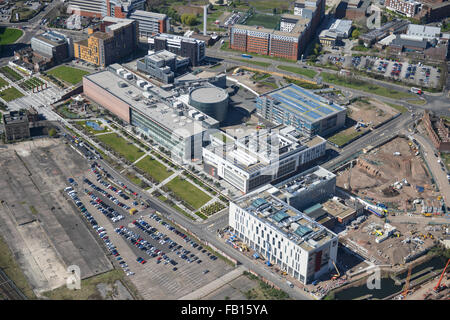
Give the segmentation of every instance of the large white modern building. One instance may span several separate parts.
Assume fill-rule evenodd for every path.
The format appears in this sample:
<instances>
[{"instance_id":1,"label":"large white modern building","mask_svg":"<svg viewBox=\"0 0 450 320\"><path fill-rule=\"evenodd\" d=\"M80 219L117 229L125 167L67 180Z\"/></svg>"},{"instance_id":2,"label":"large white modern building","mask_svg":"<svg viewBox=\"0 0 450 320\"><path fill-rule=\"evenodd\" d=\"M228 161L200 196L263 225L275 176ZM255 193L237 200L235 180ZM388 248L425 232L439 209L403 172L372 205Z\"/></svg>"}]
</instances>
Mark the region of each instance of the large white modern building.
<instances>
[{"instance_id":1,"label":"large white modern building","mask_svg":"<svg viewBox=\"0 0 450 320\"><path fill-rule=\"evenodd\" d=\"M311 138L303 136L293 126L281 126L270 130L258 130L238 139L227 136L220 132L210 134L211 144L203 148L203 159L205 171L213 176L222 178L244 193L251 191L258 187L287 176L299 170L312 161L324 155L326 151L326 140L319 136Z\"/></svg>"},{"instance_id":2,"label":"large white modern building","mask_svg":"<svg viewBox=\"0 0 450 320\"><path fill-rule=\"evenodd\" d=\"M218 121L183 103L182 98L187 99L187 94L176 95L171 91L164 90L145 79L125 69L120 64L114 64L103 70L83 77L83 84L84 94L90 99L111 112L126 122L136 127L138 132L144 134L163 147L171 152L171 156L180 162L187 162L201 157L204 137L209 129L218 127Z\"/></svg>"},{"instance_id":3,"label":"large white modern building","mask_svg":"<svg viewBox=\"0 0 450 320\"><path fill-rule=\"evenodd\" d=\"M304 284L309 284L315 279L333 269L333 263L336 259L338 247L338 239L337 235L307 215L297 210L273 195L278 189L269 185L260 188L230 203L229 214L229 224L234 230L237 236L266 260L277 265L284 271Z\"/></svg>"}]
</instances>

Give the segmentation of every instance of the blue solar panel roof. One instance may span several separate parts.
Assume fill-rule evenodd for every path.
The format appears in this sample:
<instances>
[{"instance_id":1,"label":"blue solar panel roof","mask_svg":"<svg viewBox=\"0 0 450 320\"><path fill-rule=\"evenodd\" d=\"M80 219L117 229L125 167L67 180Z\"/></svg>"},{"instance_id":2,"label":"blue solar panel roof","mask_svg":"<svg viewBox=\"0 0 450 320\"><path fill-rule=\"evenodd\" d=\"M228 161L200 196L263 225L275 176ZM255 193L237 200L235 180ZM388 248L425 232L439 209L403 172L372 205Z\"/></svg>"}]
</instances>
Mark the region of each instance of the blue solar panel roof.
<instances>
[{"instance_id":1,"label":"blue solar panel roof","mask_svg":"<svg viewBox=\"0 0 450 320\"><path fill-rule=\"evenodd\" d=\"M288 86L267 94L279 102L279 107L283 108L295 115L302 117L307 122L313 122L339 111L345 110L346 109L333 103L329 104L321 101L321 97L313 93L294 84Z\"/></svg>"}]
</instances>

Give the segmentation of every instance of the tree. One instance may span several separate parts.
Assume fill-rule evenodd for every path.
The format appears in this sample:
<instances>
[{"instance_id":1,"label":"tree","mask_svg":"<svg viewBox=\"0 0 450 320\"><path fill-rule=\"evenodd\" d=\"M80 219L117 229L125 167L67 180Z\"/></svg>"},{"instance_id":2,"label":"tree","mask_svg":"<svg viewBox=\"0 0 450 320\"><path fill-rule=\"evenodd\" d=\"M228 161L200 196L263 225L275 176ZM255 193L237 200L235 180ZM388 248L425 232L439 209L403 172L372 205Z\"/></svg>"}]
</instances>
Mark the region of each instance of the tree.
<instances>
[{"instance_id":1,"label":"tree","mask_svg":"<svg viewBox=\"0 0 450 320\"><path fill-rule=\"evenodd\" d=\"M355 39L359 38L360 34L360 31L358 29L354 29L356 30L353 30L352 34L352 38Z\"/></svg>"},{"instance_id":2,"label":"tree","mask_svg":"<svg viewBox=\"0 0 450 320\"><path fill-rule=\"evenodd\" d=\"M50 128L48 131L48 135L51 137L54 137L56 134L56 130L54 128Z\"/></svg>"},{"instance_id":3,"label":"tree","mask_svg":"<svg viewBox=\"0 0 450 320\"><path fill-rule=\"evenodd\" d=\"M192 14L188 14L186 13L181 15L181 22L185 25L192 26L197 24L197 19L196 15Z\"/></svg>"}]
</instances>

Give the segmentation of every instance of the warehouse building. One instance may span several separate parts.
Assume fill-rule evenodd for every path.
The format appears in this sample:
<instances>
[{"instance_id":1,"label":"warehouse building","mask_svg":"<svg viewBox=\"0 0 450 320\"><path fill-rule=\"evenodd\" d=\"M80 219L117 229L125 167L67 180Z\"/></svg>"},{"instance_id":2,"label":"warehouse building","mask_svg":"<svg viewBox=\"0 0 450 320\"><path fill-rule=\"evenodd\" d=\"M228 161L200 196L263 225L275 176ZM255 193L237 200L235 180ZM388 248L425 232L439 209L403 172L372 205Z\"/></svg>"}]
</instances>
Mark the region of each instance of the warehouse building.
<instances>
[{"instance_id":1,"label":"warehouse building","mask_svg":"<svg viewBox=\"0 0 450 320\"><path fill-rule=\"evenodd\" d=\"M338 247L338 239L337 235L304 213L292 207L276 197L272 193L278 190L269 185L259 188L251 193L231 202L229 210L229 225L234 229L236 236L253 249L264 259L277 266L302 283L309 284L322 275L333 269L333 264L336 260Z\"/></svg>"},{"instance_id":2,"label":"warehouse building","mask_svg":"<svg viewBox=\"0 0 450 320\"><path fill-rule=\"evenodd\" d=\"M208 130L218 127L218 122L212 118L183 103L181 99L187 99L187 94L176 95L171 91L167 91L153 85L144 79L124 69L119 64L113 64L105 70L83 77L83 87L84 93L87 97L128 123L136 127L139 132L144 134L163 147L171 152L173 158L181 162L188 162L194 159L201 158L203 141Z\"/></svg>"},{"instance_id":3,"label":"warehouse building","mask_svg":"<svg viewBox=\"0 0 450 320\"><path fill-rule=\"evenodd\" d=\"M137 22L130 19L123 19L112 17L105 17L101 23L89 29L88 33L90 34L88 39L74 43L74 57L86 61L99 66L104 67L116 62L120 59L130 54L136 50L138 41L137 38Z\"/></svg>"},{"instance_id":4,"label":"warehouse building","mask_svg":"<svg viewBox=\"0 0 450 320\"><path fill-rule=\"evenodd\" d=\"M298 131L307 136L322 135L326 135L335 131L344 126L346 117L346 108L336 104L333 102L315 94L294 84L290 84L282 88L277 89L256 97L256 106L257 114L270 121L279 124L289 125L295 127Z\"/></svg>"},{"instance_id":5,"label":"warehouse building","mask_svg":"<svg viewBox=\"0 0 450 320\"><path fill-rule=\"evenodd\" d=\"M206 46L204 41L186 37L169 34L162 33L148 38L149 50L156 52L162 50L166 50L171 52L182 57L188 57L190 60L190 66L198 66L202 62L205 57L206 51Z\"/></svg>"},{"instance_id":6,"label":"warehouse building","mask_svg":"<svg viewBox=\"0 0 450 320\"><path fill-rule=\"evenodd\" d=\"M303 169L312 162L325 155L326 149L326 140L318 136L311 138L303 136L291 126L283 126L279 128L268 130L259 130L237 140L219 133L209 135L212 143L203 148L204 170L210 175L224 179L242 192L247 193L263 185L279 180Z\"/></svg>"},{"instance_id":7,"label":"warehouse building","mask_svg":"<svg viewBox=\"0 0 450 320\"><path fill-rule=\"evenodd\" d=\"M337 19L330 27L329 29L325 29L320 33L319 38L320 43L324 46L333 46L342 44L342 39L346 39L349 37L352 26L352 20L345 20Z\"/></svg>"}]
</instances>

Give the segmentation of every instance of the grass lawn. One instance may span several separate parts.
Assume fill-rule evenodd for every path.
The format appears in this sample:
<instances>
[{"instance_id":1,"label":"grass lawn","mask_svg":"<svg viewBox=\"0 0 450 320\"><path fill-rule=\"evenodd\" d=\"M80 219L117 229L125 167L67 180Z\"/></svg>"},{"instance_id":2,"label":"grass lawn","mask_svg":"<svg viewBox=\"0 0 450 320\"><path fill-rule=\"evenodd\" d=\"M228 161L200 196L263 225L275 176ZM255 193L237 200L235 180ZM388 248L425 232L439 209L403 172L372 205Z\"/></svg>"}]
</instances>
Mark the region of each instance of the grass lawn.
<instances>
[{"instance_id":1,"label":"grass lawn","mask_svg":"<svg viewBox=\"0 0 450 320\"><path fill-rule=\"evenodd\" d=\"M378 85L355 79L348 78L344 77L339 77L334 74L323 72L321 74L323 81L337 85L351 88L386 97L395 99L410 98L415 96L412 94L389 89Z\"/></svg>"},{"instance_id":2,"label":"grass lawn","mask_svg":"<svg viewBox=\"0 0 450 320\"><path fill-rule=\"evenodd\" d=\"M112 285L118 280L122 280L124 277L124 272L121 270L114 270L95 276L85 279L81 281L80 290L74 290L68 289L65 284L61 287L50 291L44 292L43 295L53 300L103 300L96 286L101 283Z\"/></svg>"},{"instance_id":3,"label":"grass lawn","mask_svg":"<svg viewBox=\"0 0 450 320\"><path fill-rule=\"evenodd\" d=\"M180 177L176 177L165 185L171 190L178 196L188 203L196 209L200 208L202 206L211 199L211 197L189 182L185 180L181 180Z\"/></svg>"},{"instance_id":4,"label":"grass lawn","mask_svg":"<svg viewBox=\"0 0 450 320\"><path fill-rule=\"evenodd\" d=\"M370 50L370 48L368 48L363 45L357 45L351 48L353 49L350 50L357 51L365 52Z\"/></svg>"},{"instance_id":5,"label":"grass lawn","mask_svg":"<svg viewBox=\"0 0 450 320\"><path fill-rule=\"evenodd\" d=\"M305 76L309 78L314 78L317 73L316 71L308 69L289 66L279 65L277 68L282 70L290 72L299 74Z\"/></svg>"},{"instance_id":6,"label":"grass lawn","mask_svg":"<svg viewBox=\"0 0 450 320\"><path fill-rule=\"evenodd\" d=\"M148 156L147 156L135 164L135 166L141 169L147 173L154 179L160 182L164 180L170 176L173 172L167 172L167 168L162 164L156 160L152 159Z\"/></svg>"},{"instance_id":7,"label":"grass lawn","mask_svg":"<svg viewBox=\"0 0 450 320\"><path fill-rule=\"evenodd\" d=\"M110 133L112 134L108 134L96 136L96 138L112 148L116 152L122 155L126 159L131 162L133 162L143 155L143 151L139 149L135 146L120 136L114 133Z\"/></svg>"},{"instance_id":8,"label":"grass lawn","mask_svg":"<svg viewBox=\"0 0 450 320\"><path fill-rule=\"evenodd\" d=\"M390 103L387 103L388 105L402 113L407 112L408 110L407 108L401 105L394 104Z\"/></svg>"},{"instance_id":9,"label":"grass lawn","mask_svg":"<svg viewBox=\"0 0 450 320\"><path fill-rule=\"evenodd\" d=\"M323 85L311 84L313 83L305 82L301 81L287 78L284 78L284 80L290 83L293 83L303 88L312 90L321 89L323 88Z\"/></svg>"},{"instance_id":10,"label":"grass lawn","mask_svg":"<svg viewBox=\"0 0 450 320\"><path fill-rule=\"evenodd\" d=\"M247 60L242 59L238 59L232 58L232 60L233 60L246 63L255 65L263 67L267 67L271 65L271 63L264 62L258 61L254 61L250 59L245 59Z\"/></svg>"},{"instance_id":11,"label":"grass lawn","mask_svg":"<svg viewBox=\"0 0 450 320\"><path fill-rule=\"evenodd\" d=\"M65 81L69 83L74 85L80 82L81 81L83 76L87 74L89 74L89 72L82 70L66 66L59 66L47 72L49 74L63 81Z\"/></svg>"},{"instance_id":12,"label":"grass lawn","mask_svg":"<svg viewBox=\"0 0 450 320\"><path fill-rule=\"evenodd\" d=\"M354 130L353 132L348 133L340 132L330 137L328 140L329 141L339 146L341 146L343 145L352 139L363 134L365 132L363 131L359 131Z\"/></svg>"},{"instance_id":13,"label":"grass lawn","mask_svg":"<svg viewBox=\"0 0 450 320\"><path fill-rule=\"evenodd\" d=\"M11 101L24 96L22 93L15 88L13 87L11 87L0 92L0 97L4 99L7 102Z\"/></svg>"},{"instance_id":14,"label":"grass lawn","mask_svg":"<svg viewBox=\"0 0 450 320\"><path fill-rule=\"evenodd\" d=\"M0 68L0 72L6 76L8 78L13 81L17 81L22 79L23 77L18 73L9 67L7 66L3 66L5 67Z\"/></svg>"},{"instance_id":15,"label":"grass lawn","mask_svg":"<svg viewBox=\"0 0 450 320\"><path fill-rule=\"evenodd\" d=\"M273 15L257 14L258 13L254 14L246 21L245 25L254 26L260 26L271 29L275 29L277 26L280 20L280 16L277 15Z\"/></svg>"},{"instance_id":16,"label":"grass lawn","mask_svg":"<svg viewBox=\"0 0 450 320\"><path fill-rule=\"evenodd\" d=\"M2 88L9 85L9 83L2 78L0 78L0 88Z\"/></svg>"},{"instance_id":17,"label":"grass lawn","mask_svg":"<svg viewBox=\"0 0 450 320\"><path fill-rule=\"evenodd\" d=\"M5 45L14 43L22 36L23 32L22 30L18 29L10 28L0 27L0 45Z\"/></svg>"},{"instance_id":18,"label":"grass lawn","mask_svg":"<svg viewBox=\"0 0 450 320\"><path fill-rule=\"evenodd\" d=\"M64 118L73 119L79 119L80 117L79 115L74 113L70 111L69 110L67 105L62 105L57 108L57 110Z\"/></svg>"},{"instance_id":19,"label":"grass lawn","mask_svg":"<svg viewBox=\"0 0 450 320\"><path fill-rule=\"evenodd\" d=\"M21 291L22 293L30 299L35 299L36 297L26 277L19 266L15 260L13 253L10 250L7 244L0 235L0 267L3 271L14 283ZM2 299L2 295L0 293L0 300Z\"/></svg>"},{"instance_id":20,"label":"grass lawn","mask_svg":"<svg viewBox=\"0 0 450 320\"><path fill-rule=\"evenodd\" d=\"M133 183L138 186L140 186L142 182L143 181L136 176L136 175L129 173L126 174L127 179L131 181Z\"/></svg>"}]
</instances>

